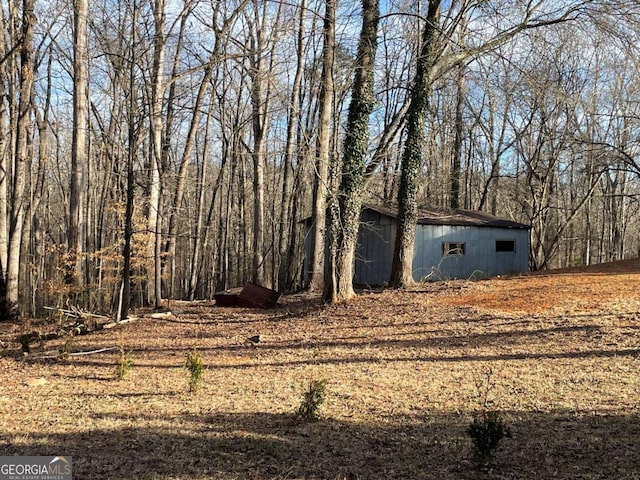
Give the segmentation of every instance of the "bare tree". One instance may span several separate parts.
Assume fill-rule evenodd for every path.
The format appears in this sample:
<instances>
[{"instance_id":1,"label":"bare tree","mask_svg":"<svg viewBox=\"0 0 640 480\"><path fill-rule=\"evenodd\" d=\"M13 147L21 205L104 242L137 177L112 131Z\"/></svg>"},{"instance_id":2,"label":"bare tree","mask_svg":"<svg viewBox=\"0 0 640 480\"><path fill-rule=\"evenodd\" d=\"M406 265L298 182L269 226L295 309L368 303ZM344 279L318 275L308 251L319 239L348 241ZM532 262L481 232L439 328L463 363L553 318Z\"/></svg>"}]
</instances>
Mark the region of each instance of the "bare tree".
<instances>
[{"instance_id":1,"label":"bare tree","mask_svg":"<svg viewBox=\"0 0 640 480\"><path fill-rule=\"evenodd\" d=\"M433 67L436 53L439 29L440 11L440 1L430 0L426 18L422 33L420 53L417 60L417 65L407 116L407 131L402 160L400 186L398 196L399 214L390 282L393 287L402 287L414 284L412 263L417 219L417 192L419 172L422 164L422 154L424 134L424 122L428 105L430 84L430 72Z\"/></svg>"},{"instance_id":2,"label":"bare tree","mask_svg":"<svg viewBox=\"0 0 640 480\"><path fill-rule=\"evenodd\" d=\"M135 189L134 182L134 166L137 155L138 142L140 133L137 116L138 112L137 107L136 66L136 57L135 46L138 9L136 7L136 0L134 0L131 21L131 41L128 58L128 85L129 89L128 108L128 124L126 170L126 202L124 220L124 234L122 254L122 279L116 314L116 320L125 320L128 316L131 299L131 267Z\"/></svg>"},{"instance_id":3,"label":"bare tree","mask_svg":"<svg viewBox=\"0 0 640 480\"><path fill-rule=\"evenodd\" d=\"M87 162L87 130L88 126L87 111L87 79L88 49L87 42L88 0L74 0L74 27L73 32L74 42L73 55L73 125L71 163L69 215L69 226L68 243L70 256L67 274L67 283L84 284L82 255L84 250L84 223L85 173L85 166Z\"/></svg>"},{"instance_id":4,"label":"bare tree","mask_svg":"<svg viewBox=\"0 0 640 480\"><path fill-rule=\"evenodd\" d=\"M10 73L10 66L9 57L13 47L6 41L7 37L14 38L11 29L12 23L7 18L3 7L0 11L0 19L3 25L7 26L7 32L0 32L0 56L4 59L0 64L0 90L2 94L0 98L0 316L8 318L10 314L6 299L6 281L8 254L8 221L10 172L8 162L8 148L11 144L6 127L8 114L6 97L11 84Z\"/></svg>"},{"instance_id":5,"label":"bare tree","mask_svg":"<svg viewBox=\"0 0 640 480\"><path fill-rule=\"evenodd\" d=\"M374 68L377 45L377 34L379 19L379 0L362 0L362 25L359 40L354 80L344 142L340 184L336 199L332 199L330 232L330 274L325 281L324 299L333 303L350 299L355 296L353 285L353 273L356 246L366 169L366 160L369 144L369 117L373 111L374 101ZM341 170L334 165L335 172Z\"/></svg>"},{"instance_id":6,"label":"bare tree","mask_svg":"<svg viewBox=\"0 0 640 480\"><path fill-rule=\"evenodd\" d=\"M549 5L545 2L529 3L523 5L517 4L513 6L513 15L519 19L508 28L503 30L498 28L492 37L463 49L452 51L447 39L453 38L453 33L461 27L468 24L466 18L467 12L475 9L475 2L465 2L449 8L443 25L440 24L440 0L430 0L424 28L420 55L417 60L416 77L412 86L411 106L407 125L408 129L403 156L400 188L398 197L399 211L393 262L390 284L396 287L408 286L414 283L412 267L415 238L415 225L417 218L417 194L422 155L423 122L428 100L428 90L435 81L462 61L491 51L512 40L525 31L559 24L577 19L589 8L579 4L571 4L564 10L548 9ZM486 12L499 17L499 12L489 5Z\"/></svg>"},{"instance_id":7,"label":"bare tree","mask_svg":"<svg viewBox=\"0 0 640 480\"><path fill-rule=\"evenodd\" d=\"M22 0L22 17L20 59L18 119L17 124L13 174L13 188L11 196L11 203L8 250L7 281L7 300L10 305L18 306L19 298L19 278L21 255L22 236L26 211L29 206L29 197L27 189L27 179L30 161L28 145L31 132L32 90L34 86L34 33L36 22L34 7L35 0Z\"/></svg>"},{"instance_id":8,"label":"bare tree","mask_svg":"<svg viewBox=\"0 0 640 480\"><path fill-rule=\"evenodd\" d=\"M312 238L310 264L311 274L309 282L309 289L313 291L319 291L325 288L325 260L327 217L327 199L329 192L329 159L331 136L331 125L334 90L333 72L335 57L335 0L326 0L325 5L324 28L324 40L322 58L322 82L319 99L319 117L316 156L313 198L313 215Z\"/></svg>"},{"instance_id":9,"label":"bare tree","mask_svg":"<svg viewBox=\"0 0 640 480\"><path fill-rule=\"evenodd\" d=\"M304 66L304 59L305 50L304 46L306 9L306 0L302 0L298 8L299 12L298 31L296 41L296 66L289 104L289 111L286 136L286 144L283 162L283 173L280 215L280 220L277 231L278 239L278 265L274 267L274 287L279 288L287 283L286 274L290 262L289 253L291 238L289 234L290 224L292 220L292 198L294 179L294 171L293 164L295 155L296 139L296 133L300 127L301 92Z\"/></svg>"},{"instance_id":10,"label":"bare tree","mask_svg":"<svg viewBox=\"0 0 640 480\"><path fill-rule=\"evenodd\" d=\"M162 284L161 280L162 270L161 252L162 232L161 198L162 186L163 131L164 127L163 114L163 106L164 94L167 84L164 77L166 46L165 28L166 22L166 0L153 0L154 35L153 52L153 65L151 74L150 123L150 141L151 147L149 157L150 172L149 179L148 230L151 234L150 249L153 253L154 267L148 291L149 303L157 308L161 307L162 299Z\"/></svg>"}]
</instances>

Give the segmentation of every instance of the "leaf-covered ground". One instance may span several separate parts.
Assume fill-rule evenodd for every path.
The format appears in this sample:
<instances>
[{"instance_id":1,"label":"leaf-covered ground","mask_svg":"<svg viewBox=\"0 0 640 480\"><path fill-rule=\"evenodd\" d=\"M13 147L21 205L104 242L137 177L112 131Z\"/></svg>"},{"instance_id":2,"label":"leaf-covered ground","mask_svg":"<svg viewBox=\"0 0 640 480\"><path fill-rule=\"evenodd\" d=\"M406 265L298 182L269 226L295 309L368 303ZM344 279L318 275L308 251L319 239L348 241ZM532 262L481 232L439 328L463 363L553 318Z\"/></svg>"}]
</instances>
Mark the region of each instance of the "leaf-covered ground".
<instances>
[{"instance_id":1,"label":"leaf-covered ground","mask_svg":"<svg viewBox=\"0 0 640 480\"><path fill-rule=\"evenodd\" d=\"M640 261L477 282L426 283L410 291L366 292L348 304L327 307L306 296L285 297L276 310L222 309L209 302L172 303L167 307L179 314L163 319L144 318L119 328L76 337L66 346L74 353L119 346L130 352L133 368L124 380L114 379L118 351L58 358L40 358L64 345L62 339L36 345L30 357L23 357L15 338L25 326L0 322L0 455L72 455L76 479L640 479ZM486 396L487 407L500 411L512 431L488 466L477 466L465 430ZM310 380L327 379L327 396L318 421L303 420L294 415ZM190 394L184 359L195 346L207 364L201 390ZM259 334L259 343L247 341Z\"/></svg>"}]
</instances>

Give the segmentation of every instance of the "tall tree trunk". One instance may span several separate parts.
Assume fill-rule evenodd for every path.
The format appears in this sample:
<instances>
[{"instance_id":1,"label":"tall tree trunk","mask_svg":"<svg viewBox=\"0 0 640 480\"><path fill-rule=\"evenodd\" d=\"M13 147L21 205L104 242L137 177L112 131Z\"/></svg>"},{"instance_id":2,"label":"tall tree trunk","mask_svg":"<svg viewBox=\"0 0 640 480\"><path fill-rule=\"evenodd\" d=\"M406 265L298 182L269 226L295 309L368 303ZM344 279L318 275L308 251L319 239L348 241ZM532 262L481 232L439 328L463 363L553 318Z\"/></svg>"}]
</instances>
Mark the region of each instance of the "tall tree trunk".
<instances>
[{"instance_id":1,"label":"tall tree trunk","mask_svg":"<svg viewBox=\"0 0 640 480\"><path fill-rule=\"evenodd\" d=\"M35 90L32 90L32 102L38 133L38 169L32 179L32 183L30 204L25 217L25 225L23 235L23 254L31 248L38 253L44 252L45 248L41 224L38 220L37 215L45 190L45 173L50 167L49 156L50 144L49 133L50 123L49 116L51 109L52 85L51 81L53 60L50 56L47 67L47 84L43 112L35 106ZM27 262L22 262L23 272L19 275L23 278L30 276L36 277L30 279L30 314L37 317L41 312L44 271L37 271L34 276ZM29 145L30 150L33 145Z\"/></svg>"},{"instance_id":2,"label":"tall tree trunk","mask_svg":"<svg viewBox=\"0 0 640 480\"><path fill-rule=\"evenodd\" d=\"M258 284L263 285L265 281L264 249L265 229L265 219L264 215L265 203L264 184L265 186L265 169L266 137L261 127L255 127L262 132L255 137L255 149L253 153L253 190L254 196L253 221L253 249L252 280ZM254 119L254 124L261 123L260 120Z\"/></svg>"},{"instance_id":3,"label":"tall tree trunk","mask_svg":"<svg viewBox=\"0 0 640 480\"><path fill-rule=\"evenodd\" d=\"M123 263L122 272L122 281L119 302L117 312L117 320L123 320L127 318L131 299L131 266L133 227L134 199L134 172L133 167L135 158L136 138L133 114L131 114L128 137L129 141L129 149L127 157L127 177L126 200L124 224L124 244L122 252ZM132 85L132 90L129 95L136 96L133 92L134 85Z\"/></svg>"},{"instance_id":4,"label":"tall tree trunk","mask_svg":"<svg viewBox=\"0 0 640 480\"><path fill-rule=\"evenodd\" d=\"M289 233L289 225L292 219L291 204L294 175L293 167L294 151L296 144L296 133L300 120L299 116L300 108L300 94L304 61L304 44L306 9L306 0L302 0L299 9L299 19L296 52L297 60L295 73L291 91L285 153L283 161L283 176L281 198L281 210L278 231L279 240L278 245L278 267L273 269L277 274L277 284L274 288L282 288L286 283L286 274L289 262L288 251L292 239Z\"/></svg>"},{"instance_id":5,"label":"tall tree trunk","mask_svg":"<svg viewBox=\"0 0 640 480\"><path fill-rule=\"evenodd\" d=\"M238 275L236 276L235 280L231 280L231 285L237 285L245 283L247 279L255 279L252 273L252 269L256 264L248 261L244 252L250 251L248 234L246 226L247 222L246 216L247 216L246 196L244 194L248 180L248 175L245 155L239 154L239 172L232 177L238 180L237 188L235 194L238 199L238 216L236 229L240 238L236 240L237 249L235 256L238 262L237 271ZM238 141L236 148L240 146Z\"/></svg>"},{"instance_id":6,"label":"tall tree trunk","mask_svg":"<svg viewBox=\"0 0 640 480\"><path fill-rule=\"evenodd\" d=\"M162 185L161 173L163 153L163 119L162 110L165 87L163 76L166 42L164 37L166 0L155 0L153 13L155 30L154 37L154 52L152 76L150 118L151 123L150 182L148 218L148 231L151 232L150 249L153 253L154 263L154 268L148 290L148 297L149 303L157 308L161 306L162 299L161 280L162 263L160 254L162 237L161 233L162 219L160 215L160 209Z\"/></svg>"},{"instance_id":7,"label":"tall tree trunk","mask_svg":"<svg viewBox=\"0 0 640 480\"><path fill-rule=\"evenodd\" d=\"M454 147L451 172L450 199L449 205L451 209L456 209L460 208L460 183L462 156L463 130L463 109L465 92L464 69L464 65L460 64L458 67L456 82L456 95L455 124L455 130Z\"/></svg>"},{"instance_id":8,"label":"tall tree trunk","mask_svg":"<svg viewBox=\"0 0 640 480\"><path fill-rule=\"evenodd\" d=\"M407 118L406 138L402 158L400 183L398 195L399 210L395 244L390 282L390 286L399 287L409 286L414 283L412 267L417 217L417 195L423 156L425 119L427 110L430 87L430 67L432 66L436 40L439 29L440 0L430 0L426 20L422 35L420 51L417 61L417 66L411 94L411 98Z\"/></svg>"},{"instance_id":9,"label":"tall tree trunk","mask_svg":"<svg viewBox=\"0 0 640 480\"><path fill-rule=\"evenodd\" d=\"M9 181L9 176L7 148L8 144L7 139L7 131L5 127L7 120L7 105L4 96L0 100L0 298L5 297L6 293L5 291L6 287L5 283L6 275L8 251L8 217L7 217L9 201L9 191L8 187ZM8 75L8 62L3 62L0 66L0 91L5 92L8 87L9 80ZM0 36L0 56L4 58L8 53L9 49L3 32ZM7 24L4 9L0 9L0 20L3 25Z\"/></svg>"},{"instance_id":10,"label":"tall tree trunk","mask_svg":"<svg viewBox=\"0 0 640 480\"><path fill-rule=\"evenodd\" d=\"M255 1L253 19L255 31L250 40L251 53L250 61L252 118L253 136L253 191L254 195L253 218L253 259L251 277L254 282L266 286L270 286L272 275L268 276L266 272L265 245L266 232L265 215L265 182L267 163L267 134L269 126L269 115L268 108L270 101L271 80L267 77L273 69L275 58L273 50L268 51L267 46L271 43L271 48L275 47L278 30L274 30L271 38L267 39L267 31L266 22L269 10L268 3ZM273 24L277 25L282 11L283 3L279 1ZM262 3L262 12L257 8ZM268 56L269 62L265 62Z\"/></svg>"},{"instance_id":11,"label":"tall tree trunk","mask_svg":"<svg viewBox=\"0 0 640 480\"><path fill-rule=\"evenodd\" d=\"M20 55L20 82L15 157L13 176L13 189L11 197L10 227L9 231L7 277L7 302L13 307L17 307L19 300L19 273L20 269L22 237L25 215L28 208L29 197L26 187L30 161L28 148L28 138L31 133L32 92L34 81L34 73L33 44L36 19L34 8L35 0L22 0L23 16Z\"/></svg>"},{"instance_id":12,"label":"tall tree trunk","mask_svg":"<svg viewBox=\"0 0 640 480\"><path fill-rule=\"evenodd\" d=\"M175 298L175 270L176 262L175 255L177 220L177 209L180 207L174 202L169 213L169 225L168 238L164 250L165 256L161 259L162 265L162 269L168 279L168 284L165 290L169 298ZM171 80L167 96L164 132L162 139L162 150L161 171L166 171L168 167L171 150L171 141L175 116L175 105L177 82ZM175 79L179 71L184 39L184 33L189 15L184 11L180 17L180 25L174 54L171 74L171 78ZM182 198L182 192L178 193L174 193L174 199L179 196L179 203ZM181 163L180 171L186 173L186 166L183 170ZM197 107L194 107L194 116L198 112ZM179 185L181 182L179 172L178 181Z\"/></svg>"},{"instance_id":13,"label":"tall tree trunk","mask_svg":"<svg viewBox=\"0 0 640 480\"><path fill-rule=\"evenodd\" d=\"M138 11L134 0L131 31L131 45L130 49L128 118L128 144L126 174L126 200L124 224L124 243L122 253L123 264L122 271L122 280L116 314L117 321L127 319L131 300L131 263L133 228L134 198L134 165L136 157L139 130L136 125L137 105L135 66L135 48L137 15Z\"/></svg>"},{"instance_id":14,"label":"tall tree trunk","mask_svg":"<svg viewBox=\"0 0 640 480\"><path fill-rule=\"evenodd\" d=\"M86 150L87 140L87 63L88 59L87 40L87 28L88 0L74 0L74 56L73 67L74 71L73 86L73 125L71 163L71 171L69 197L69 217L68 248L70 256L66 274L66 281L71 284L82 285L84 277L83 272L83 257L84 204L85 190L84 185L85 167L87 160Z\"/></svg>"},{"instance_id":15,"label":"tall tree trunk","mask_svg":"<svg viewBox=\"0 0 640 480\"><path fill-rule=\"evenodd\" d=\"M325 285L325 253L327 233L327 203L329 191L329 155L331 143L331 125L334 90L333 70L335 57L335 16L336 0L326 0L325 5L324 32L323 61L323 67L319 106L319 112L318 135L316 151L316 175L314 184L312 240L310 266L311 274L309 281L309 290L314 291L321 291Z\"/></svg>"},{"instance_id":16,"label":"tall tree trunk","mask_svg":"<svg viewBox=\"0 0 640 480\"><path fill-rule=\"evenodd\" d=\"M261 285L265 282L264 248L265 230L265 192L266 144L267 118L266 113L266 104L264 96L265 90L264 41L264 34L263 27L258 17L256 4L255 27L256 31L251 40L252 45L251 66L252 85L251 90L253 141L254 140L252 156L253 162L253 193L254 197L253 220L253 247L252 280Z\"/></svg>"},{"instance_id":17,"label":"tall tree trunk","mask_svg":"<svg viewBox=\"0 0 640 480\"><path fill-rule=\"evenodd\" d=\"M8 254L8 225L7 218L9 194L8 188L9 178L7 155L6 131L4 127L7 118L6 111L6 105L4 100L0 100L0 317L6 318L9 317L8 306L6 300L6 278Z\"/></svg>"},{"instance_id":18,"label":"tall tree trunk","mask_svg":"<svg viewBox=\"0 0 640 480\"><path fill-rule=\"evenodd\" d=\"M133 118L130 118L129 133L129 150L127 156L127 189L126 193L127 197L124 216L124 245L122 248L122 283L116 316L117 320L123 320L129 316L129 306L131 302L131 243L133 236L133 211L134 191L133 164L135 160L135 152L137 140L134 131ZM130 95L135 96L131 92Z\"/></svg>"},{"instance_id":19,"label":"tall tree trunk","mask_svg":"<svg viewBox=\"0 0 640 480\"><path fill-rule=\"evenodd\" d=\"M325 300L334 303L350 299L355 296L353 280L355 254L364 186L366 161L369 143L369 118L375 102L373 87L374 83L374 68L377 43L377 31L379 19L379 0L362 0L362 29L360 34L351 102L349 108L343 151L342 174L338 193L337 206L334 201L331 210L330 235L330 274L326 279L324 295Z\"/></svg>"}]
</instances>

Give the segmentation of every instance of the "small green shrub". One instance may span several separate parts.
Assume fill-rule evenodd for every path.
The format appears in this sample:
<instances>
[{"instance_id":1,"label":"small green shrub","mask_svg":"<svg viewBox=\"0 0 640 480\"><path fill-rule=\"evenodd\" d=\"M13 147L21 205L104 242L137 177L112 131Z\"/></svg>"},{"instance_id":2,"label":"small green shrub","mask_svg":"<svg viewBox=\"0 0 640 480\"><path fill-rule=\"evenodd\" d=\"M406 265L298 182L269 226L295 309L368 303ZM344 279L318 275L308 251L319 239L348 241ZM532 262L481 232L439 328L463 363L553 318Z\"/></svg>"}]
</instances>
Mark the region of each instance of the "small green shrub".
<instances>
[{"instance_id":1,"label":"small green shrub","mask_svg":"<svg viewBox=\"0 0 640 480\"><path fill-rule=\"evenodd\" d=\"M510 431L508 427L505 423L500 412L493 408L492 392L497 384L493 379L493 370L490 367L483 372L483 376L475 382L476 393L475 398L478 405L478 408L474 414L472 422L468 426L465 433L471 438L474 448L474 459L482 465L487 465L492 460L493 456L497 450L502 439L506 437L511 437Z\"/></svg>"},{"instance_id":2,"label":"small green shrub","mask_svg":"<svg viewBox=\"0 0 640 480\"><path fill-rule=\"evenodd\" d=\"M125 352L124 347L120 346L118 349L118 356L116 362L115 373L115 377L119 380L123 380L133 367L133 363L130 352Z\"/></svg>"},{"instance_id":3,"label":"small green shrub","mask_svg":"<svg viewBox=\"0 0 640 480\"><path fill-rule=\"evenodd\" d=\"M191 352L188 353L186 358L185 367L188 371L190 375L189 382L189 391L193 393L197 391L203 379L204 373L204 363L203 358L195 347Z\"/></svg>"},{"instance_id":4,"label":"small green shrub","mask_svg":"<svg viewBox=\"0 0 640 480\"><path fill-rule=\"evenodd\" d=\"M498 447L500 442L503 438L511 436L508 428L504 422L500 413L496 411L484 411L475 414L472 423L466 428L466 433L472 440L474 447L474 457L476 461L484 465L488 464L491 460Z\"/></svg>"},{"instance_id":5,"label":"small green shrub","mask_svg":"<svg viewBox=\"0 0 640 480\"><path fill-rule=\"evenodd\" d=\"M317 412L319 408L325 401L326 387L327 382L325 379L310 381L308 388L303 394L301 403L297 411L297 415L304 418L313 419L317 419Z\"/></svg>"}]
</instances>

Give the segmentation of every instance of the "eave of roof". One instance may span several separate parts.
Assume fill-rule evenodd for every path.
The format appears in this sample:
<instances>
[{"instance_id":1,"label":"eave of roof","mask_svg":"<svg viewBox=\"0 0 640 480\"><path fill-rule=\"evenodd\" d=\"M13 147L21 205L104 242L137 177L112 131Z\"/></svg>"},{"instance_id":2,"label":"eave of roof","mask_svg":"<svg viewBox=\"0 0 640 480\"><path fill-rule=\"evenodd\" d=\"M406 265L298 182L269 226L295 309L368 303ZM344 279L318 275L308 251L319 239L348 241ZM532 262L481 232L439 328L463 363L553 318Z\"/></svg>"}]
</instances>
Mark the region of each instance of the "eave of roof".
<instances>
[{"instance_id":1,"label":"eave of roof","mask_svg":"<svg viewBox=\"0 0 640 480\"><path fill-rule=\"evenodd\" d=\"M502 218L483 212L479 211L459 209L455 210L427 208L421 208L418 212L418 217L417 224L423 225L471 226L485 228L526 229L531 229L529 225ZM393 218L397 218L397 210L391 208L387 206L369 205L365 205L362 209L368 209Z\"/></svg>"}]
</instances>

